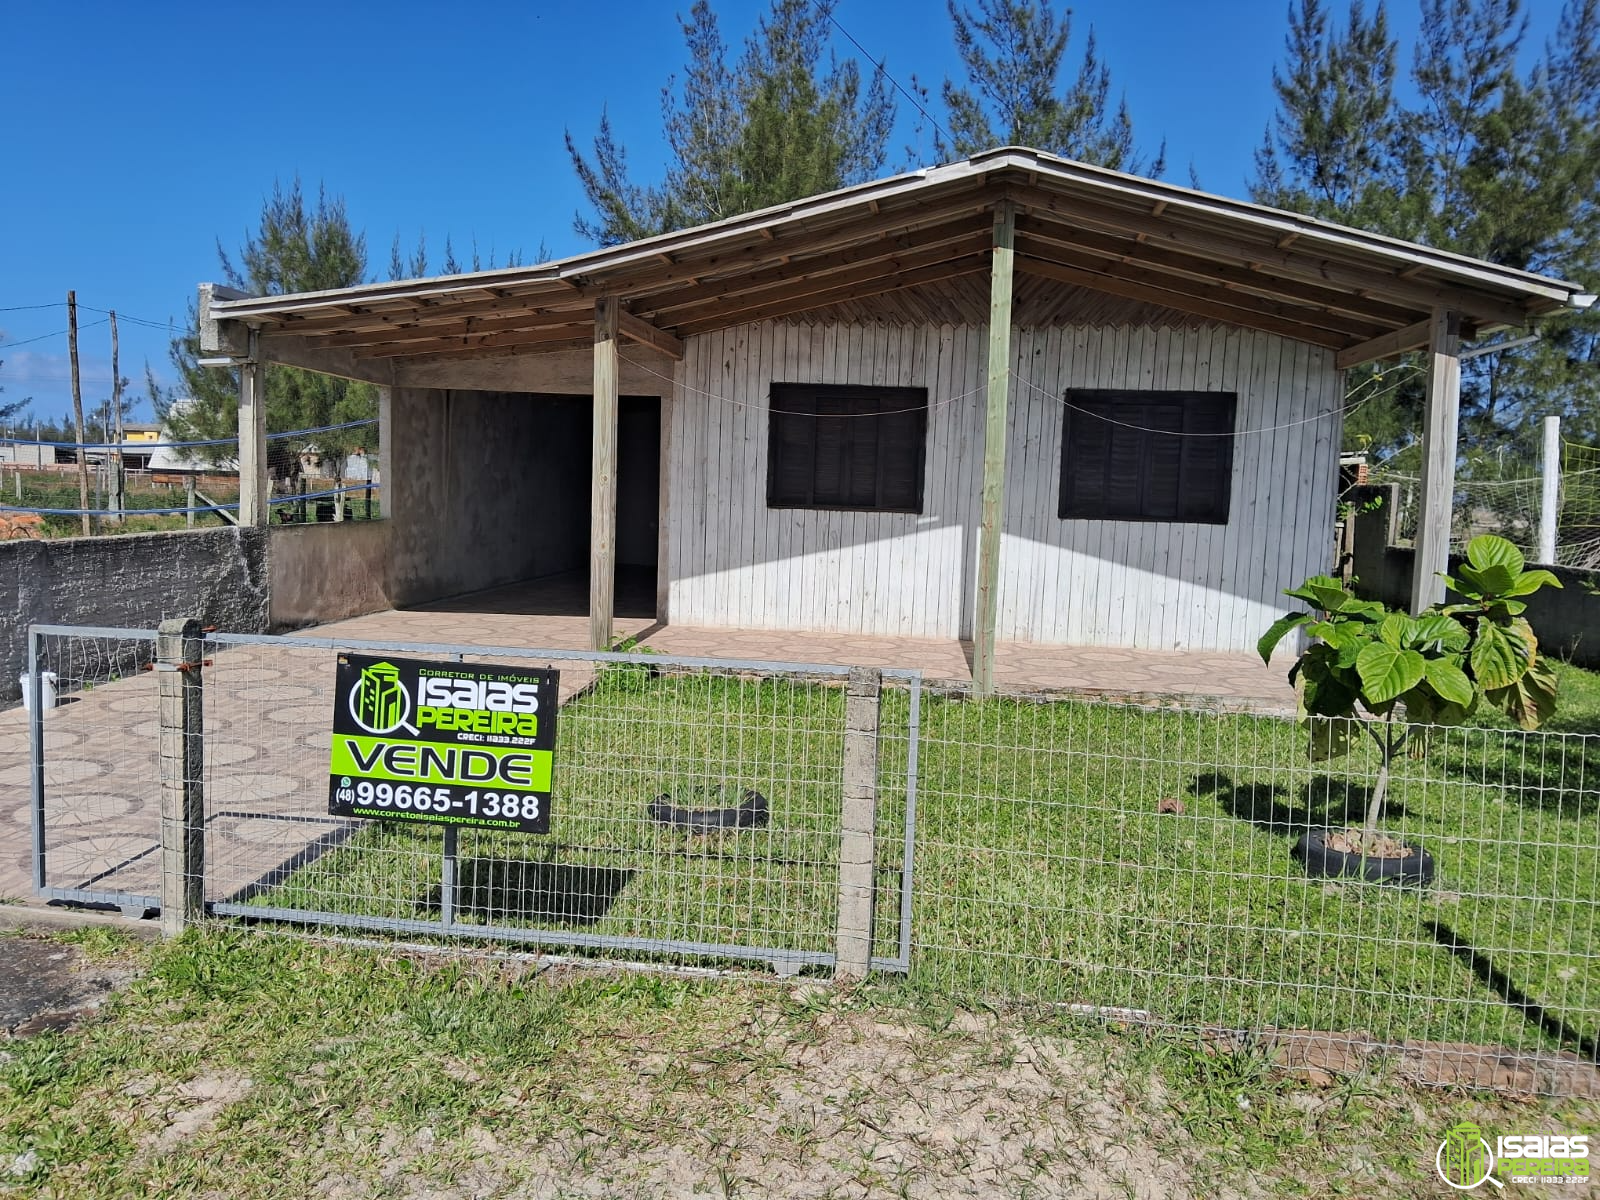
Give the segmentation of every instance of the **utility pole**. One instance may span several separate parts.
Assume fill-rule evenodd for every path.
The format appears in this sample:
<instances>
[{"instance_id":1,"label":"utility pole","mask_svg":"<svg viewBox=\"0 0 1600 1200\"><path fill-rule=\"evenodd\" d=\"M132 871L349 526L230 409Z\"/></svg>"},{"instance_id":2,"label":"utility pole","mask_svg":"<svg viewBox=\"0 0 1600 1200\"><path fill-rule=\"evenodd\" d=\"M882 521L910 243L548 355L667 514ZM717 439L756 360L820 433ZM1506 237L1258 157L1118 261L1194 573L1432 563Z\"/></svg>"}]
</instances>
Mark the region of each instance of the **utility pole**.
<instances>
[{"instance_id":1,"label":"utility pole","mask_svg":"<svg viewBox=\"0 0 1600 1200\"><path fill-rule=\"evenodd\" d=\"M112 506L117 524L124 522L125 492L125 472L122 446L124 437L121 389L122 382L119 370L119 351L117 315L113 309L109 314L111 335L113 381L112 386L112 404L115 432L114 441L117 447L112 458L114 473L111 483Z\"/></svg>"},{"instance_id":2,"label":"utility pole","mask_svg":"<svg viewBox=\"0 0 1600 1200\"><path fill-rule=\"evenodd\" d=\"M89 512L89 487L88 466L85 451L85 431L80 383L77 318L75 291L69 290L67 297L69 328L69 344L71 387L77 435L77 459L78 467L82 534L88 536L93 532Z\"/></svg>"}]
</instances>

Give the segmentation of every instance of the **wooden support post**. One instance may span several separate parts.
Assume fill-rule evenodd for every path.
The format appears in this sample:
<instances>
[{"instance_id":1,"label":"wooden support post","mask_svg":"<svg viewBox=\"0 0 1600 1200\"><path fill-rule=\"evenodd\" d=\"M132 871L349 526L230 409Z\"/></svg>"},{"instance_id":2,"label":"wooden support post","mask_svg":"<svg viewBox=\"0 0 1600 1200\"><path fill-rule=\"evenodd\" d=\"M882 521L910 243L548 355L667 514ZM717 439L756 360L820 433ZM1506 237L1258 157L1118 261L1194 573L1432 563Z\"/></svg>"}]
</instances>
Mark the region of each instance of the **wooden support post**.
<instances>
[{"instance_id":1,"label":"wooden support post","mask_svg":"<svg viewBox=\"0 0 1600 1200\"><path fill-rule=\"evenodd\" d=\"M1004 503L1014 264L1015 208L1009 200L996 206L993 230L985 432L974 651L974 685L978 696L991 694L994 688L995 645L999 572Z\"/></svg>"},{"instance_id":2,"label":"wooden support post","mask_svg":"<svg viewBox=\"0 0 1600 1200\"><path fill-rule=\"evenodd\" d=\"M395 492L393 482L397 477L386 473L385 463L397 461L394 457L393 389L389 387L378 387L377 452L368 451L369 488L368 519L372 518L371 494L374 486L378 489L379 516L393 517L395 513ZM386 479L391 482L389 488L385 490Z\"/></svg>"},{"instance_id":3,"label":"wooden support post","mask_svg":"<svg viewBox=\"0 0 1600 1200\"><path fill-rule=\"evenodd\" d=\"M111 404L113 412L114 431L112 439L118 447L108 459L114 466L114 474L111 480L111 507L115 515L113 520L118 524L125 524L126 488L126 472L122 445L124 438L123 411L119 365L119 340L117 316L114 310L109 312L113 375Z\"/></svg>"},{"instance_id":4,"label":"wooden support post","mask_svg":"<svg viewBox=\"0 0 1600 1200\"><path fill-rule=\"evenodd\" d=\"M882 675L877 668L853 667L848 677L846 696L837 922L835 949L835 977L841 981L862 979L870 971L874 908L874 849L878 764L878 714Z\"/></svg>"},{"instance_id":5,"label":"wooden support post","mask_svg":"<svg viewBox=\"0 0 1600 1200\"><path fill-rule=\"evenodd\" d=\"M1453 506L1459 418L1461 319L1457 312L1441 309L1434 312L1429 338L1428 382L1424 418L1420 508L1416 534L1411 612L1416 613L1446 598L1442 574L1447 571Z\"/></svg>"},{"instance_id":6,"label":"wooden support post","mask_svg":"<svg viewBox=\"0 0 1600 1200\"><path fill-rule=\"evenodd\" d=\"M265 394L265 366L255 354L256 336L253 332L250 337L252 351L248 360L241 365L238 420L238 454L240 489L239 525L247 527L264 527L270 524L270 508L271 488L267 457Z\"/></svg>"},{"instance_id":7,"label":"wooden support post","mask_svg":"<svg viewBox=\"0 0 1600 1200\"><path fill-rule=\"evenodd\" d=\"M613 297L596 301L594 334L590 594L591 649L610 650L612 642L615 569L616 477L619 367L618 362L618 303Z\"/></svg>"},{"instance_id":8,"label":"wooden support post","mask_svg":"<svg viewBox=\"0 0 1600 1200\"><path fill-rule=\"evenodd\" d=\"M1538 543L1538 562L1551 565L1556 562L1560 493L1560 461L1561 445L1559 416L1548 416L1543 419L1543 440L1541 469L1542 479Z\"/></svg>"},{"instance_id":9,"label":"wooden support post","mask_svg":"<svg viewBox=\"0 0 1600 1200\"><path fill-rule=\"evenodd\" d=\"M158 628L156 663L159 692L161 814L160 818L162 929L167 936L175 936L204 913L204 859L202 633L199 619L183 618L163 621Z\"/></svg>"},{"instance_id":10,"label":"wooden support post","mask_svg":"<svg viewBox=\"0 0 1600 1200\"><path fill-rule=\"evenodd\" d=\"M186 527L193 528L197 519L195 509L196 499L195 475L193 469L185 472L186 518Z\"/></svg>"},{"instance_id":11,"label":"wooden support post","mask_svg":"<svg viewBox=\"0 0 1600 1200\"><path fill-rule=\"evenodd\" d=\"M69 330L70 379L76 430L77 445L76 458L78 469L81 518L81 532L85 537L93 533L89 511L89 476L85 449L86 437L81 395L78 338L77 308L74 291L69 290L67 298Z\"/></svg>"}]
</instances>

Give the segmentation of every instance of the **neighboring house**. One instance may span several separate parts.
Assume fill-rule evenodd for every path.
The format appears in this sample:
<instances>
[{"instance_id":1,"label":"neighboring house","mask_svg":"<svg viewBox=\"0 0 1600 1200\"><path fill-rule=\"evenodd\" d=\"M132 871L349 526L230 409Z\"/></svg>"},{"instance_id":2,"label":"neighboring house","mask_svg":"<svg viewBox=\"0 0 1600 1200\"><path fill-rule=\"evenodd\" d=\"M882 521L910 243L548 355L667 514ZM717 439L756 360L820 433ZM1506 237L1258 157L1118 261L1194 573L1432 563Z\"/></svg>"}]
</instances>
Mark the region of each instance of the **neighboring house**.
<instances>
[{"instance_id":1,"label":"neighboring house","mask_svg":"<svg viewBox=\"0 0 1600 1200\"><path fill-rule=\"evenodd\" d=\"M219 459L202 450L187 456L180 449L172 448L180 439L168 423L164 422L156 428L156 437L141 440L153 443L146 465L149 472L172 476L193 475L225 475L238 471L236 455L224 455ZM172 400L172 408L180 413L194 401L187 398Z\"/></svg>"},{"instance_id":2,"label":"neighboring house","mask_svg":"<svg viewBox=\"0 0 1600 1200\"><path fill-rule=\"evenodd\" d=\"M1420 347L1433 351L1428 431L1437 488L1454 462L1454 359L1462 340L1572 306L1580 287L1290 214L1014 148L543 266L253 299L205 285L200 301L206 349L245 359L255 330L259 357L373 382L383 389L387 532L363 551L374 585L365 603L412 603L600 563L590 583L594 642L608 641L616 565L654 572L658 620L689 624L973 639L981 678L995 639L1137 647L1248 649L1284 604L1280 589L1332 567L1345 368ZM255 368L245 366L244 412L253 412ZM1431 543L1418 563L1443 565L1442 550Z\"/></svg>"}]
</instances>

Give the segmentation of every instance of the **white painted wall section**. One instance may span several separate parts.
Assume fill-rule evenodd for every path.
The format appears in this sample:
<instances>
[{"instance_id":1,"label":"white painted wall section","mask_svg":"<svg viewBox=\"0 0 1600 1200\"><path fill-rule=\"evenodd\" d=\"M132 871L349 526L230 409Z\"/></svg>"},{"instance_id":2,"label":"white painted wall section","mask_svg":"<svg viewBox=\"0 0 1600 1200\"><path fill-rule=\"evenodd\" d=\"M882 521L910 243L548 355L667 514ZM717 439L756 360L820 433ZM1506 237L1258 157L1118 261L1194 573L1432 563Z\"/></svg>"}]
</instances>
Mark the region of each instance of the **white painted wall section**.
<instances>
[{"instance_id":1,"label":"white painted wall section","mask_svg":"<svg viewBox=\"0 0 1600 1200\"><path fill-rule=\"evenodd\" d=\"M1018 331L1015 338L998 637L1044 643L1246 650L1286 604L1280 590L1326 568L1331 558L1342 380L1330 353L1270 335L1225 328L1068 328ZM971 636L982 449L985 330L969 326L915 327L758 323L690 339L670 409L666 581L673 624L932 637ZM1234 390L1240 399L1228 525L1063 521L1057 517L1063 393L1072 387ZM930 401L924 511L919 515L766 508L767 396L773 381L926 387Z\"/></svg>"}]
</instances>

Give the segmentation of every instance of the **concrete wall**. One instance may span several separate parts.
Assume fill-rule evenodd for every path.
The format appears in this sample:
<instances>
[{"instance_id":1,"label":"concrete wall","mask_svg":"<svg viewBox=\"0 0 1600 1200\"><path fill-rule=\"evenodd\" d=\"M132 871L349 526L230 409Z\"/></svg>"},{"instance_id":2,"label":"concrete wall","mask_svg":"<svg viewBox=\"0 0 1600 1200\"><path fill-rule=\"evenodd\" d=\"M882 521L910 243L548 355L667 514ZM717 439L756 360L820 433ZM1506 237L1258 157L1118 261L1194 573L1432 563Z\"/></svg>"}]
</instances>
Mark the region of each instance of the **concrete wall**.
<instances>
[{"instance_id":1,"label":"concrete wall","mask_svg":"<svg viewBox=\"0 0 1600 1200\"><path fill-rule=\"evenodd\" d=\"M583 567L588 558L588 498L591 427L589 398L396 388L391 401L390 457L385 482L390 516L388 598L395 605L414 604Z\"/></svg>"},{"instance_id":2,"label":"concrete wall","mask_svg":"<svg viewBox=\"0 0 1600 1200\"><path fill-rule=\"evenodd\" d=\"M1528 609L1525 614L1539 640L1542 652L1553 654L1584 667L1600 668L1600 572L1559 566L1546 566L1563 584L1560 590L1547 587L1527 598ZM1386 507L1356 516L1352 571L1358 581L1354 588L1362 597L1379 600L1395 608L1410 609L1414 550L1388 544L1389 514ZM1463 561L1460 555L1451 555L1451 571ZM1361 489L1368 494L1381 489Z\"/></svg>"},{"instance_id":3,"label":"concrete wall","mask_svg":"<svg viewBox=\"0 0 1600 1200\"><path fill-rule=\"evenodd\" d=\"M390 607L388 593L391 520L272 526L268 541L271 589L270 624L275 631L362 615Z\"/></svg>"},{"instance_id":4,"label":"concrete wall","mask_svg":"<svg viewBox=\"0 0 1600 1200\"><path fill-rule=\"evenodd\" d=\"M265 632L269 619L266 531L224 529L84 538L0 542L0 610L4 636L0 638L0 701L14 701L19 695L18 675L26 668L26 631L28 624L77 624L154 629L163 618L191 615L229 632Z\"/></svg>"}]
</instances>

